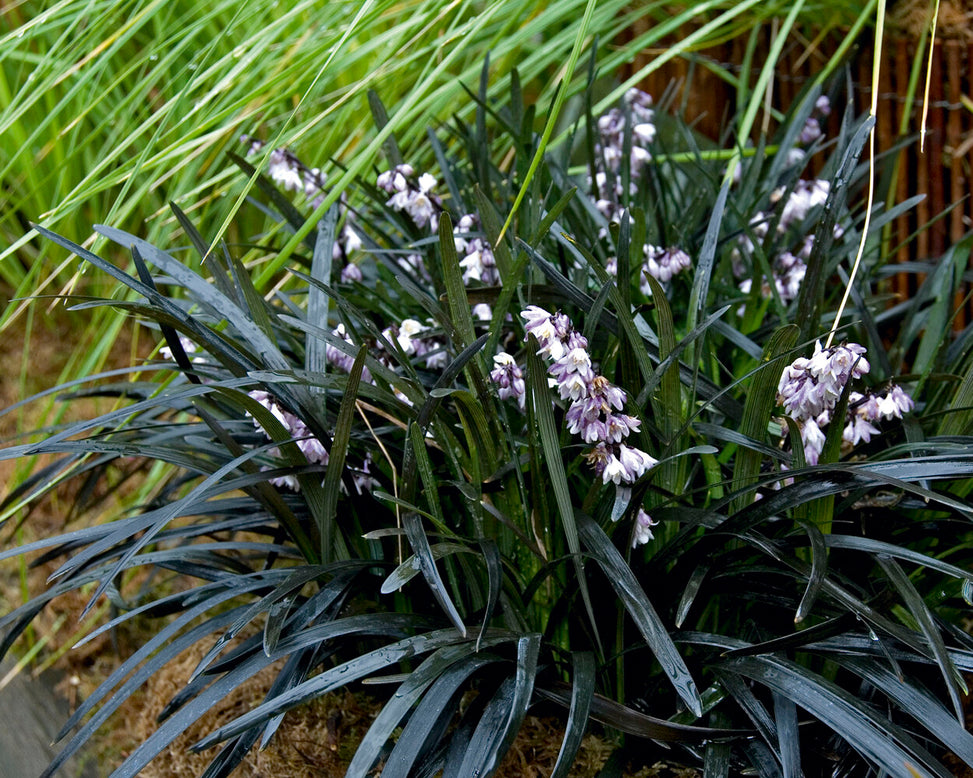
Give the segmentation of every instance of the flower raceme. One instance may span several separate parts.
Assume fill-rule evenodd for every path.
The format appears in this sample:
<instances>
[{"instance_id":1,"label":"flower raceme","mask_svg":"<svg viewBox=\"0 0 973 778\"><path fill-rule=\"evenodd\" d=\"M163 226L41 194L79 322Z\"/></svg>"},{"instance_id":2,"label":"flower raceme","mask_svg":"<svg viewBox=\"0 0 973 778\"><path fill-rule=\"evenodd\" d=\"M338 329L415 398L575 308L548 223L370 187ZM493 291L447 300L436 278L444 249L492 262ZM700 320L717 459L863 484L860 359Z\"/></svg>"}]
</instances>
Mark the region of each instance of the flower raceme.
<instances>
[{"instance_id":1,"label":"flower raceme","mask_svg":"<svg viewBox=\"0 0 973 778\"><path fill-rule=\"evenodd\" d=\"M575 330L569 318L560 312L551 313L535 304L521 312L527 335L534 335L538 345L538 353L551 363L548 369L549 381L561 399L570 403L564 417L569 431L593 446L583 455L604 483L613 482L619 490L630 491L630 485L658 463L649 454L623 442L631 432L640 431L639 419L621 412L627 399L626 392L595 371L585 338ZM502 399L515 398L520 407L524 407L525 386L522 372L510 354L503 352L494 357L495 368L490 374ZM632 548L642 545L653 539L651 528L655 523L641 506L637 513L632 536Z\"/></svg>"},{"instance_id":2,"label":"flower raceme","mask_svg":"<svg viewBox=\"0 0 973 778\"><path fill-rule=\"evenodd\" d=\"M823 131L821 128L821 122L829 116L831 112L831 105L828 96L821 95L817 99L811 115L807 118L799 136L799 143L806 146L811 144L823 136Z\"/></svg>"},{"instance_id":3,"label":"flower raceme","mask_svg":"<svg viewBox=\"0 0 973 778\"><path fill-rule=\"evenodd\" d=\"M310 464L328 466L330 458L329 453L322 441L312 433L303 420L283 407L275 397L263 389L249 391L249 396L267 409L283 426ZM347 466L350 473L352 482L358 494L370 491L380 483L372 476L370 467L373 458L367 452L360 468ZM286 474L279 477L269 478L270 483L296 492L300 491L299 480L292 474ZM255 428L266 436L269 441L273 439L256 418L252 417ZM270 449L269 454L276 459L281 455L277 447ZM343 482L340 488L345 491Z\"/></svg>"},{"instance_id":4,"label":"flower raceme","mask_svg":"<svg viewBox=\"0 0 973 778\"><path fill-rule=\"evenodd\" d=\"M614 108L598 119L598 138L595 148L595 176L593 180L589 177L589 189L593 185L599 194L595 204L599 212L610 222L620 222L624 219L633 219L623 204L626 200L622 184L622 161L624 157L626 125L630 120L629 197L636 194L647 163L652 157L650 148L656 135L651 95L634 88L625 93L624 101L625 109ZM674 276L691 267L691 259L685 251L676 247L663 247L645 243L643 247L643 261L640 276L640 291L647 296L651 296L651 288L645 278L648 274L664 284L669 282ZM617 259L610 257L606 268L611 275L617 274ZM608 236L607 228L603 227L598 234L604 238Z\"/></svg>"},{"instance_id":5,"label":"flower raceme","mask_svg":"<svg viewBox=\"0 0 973 778\"><path fill-rule=\"evenodd\" d=\"M437 182L435 176L427 172L422 174L415 182L411 181L415 172L411 165L401 164L379 175L376 184L378 188L391 195L386 204L394 210L405 212L419 228L429 227L432 232L437 232L439 215L442 210L441 201L434 191Z\"/></svg>"},{"instance_id":6,"label":"flower raceme","mask_svg":"<svg viewBox=\"0 0 973 778\"><path fill-rule=\"evenodd\" d=\"M643 508L639 508L638 512L636 516L633 539L631 544L633 548L643 545L654 539L651 527L657 525L658 521L653 521Z\"/></svg>"},{"instance_id":7,"label":"flower raceme","mask_svg":"<svg viewBox=\"0 0 973 778\"><path fill-rule=\"evenodd\" d=\"M505 352L500 352L493 357L494 367L490 374L491 380L498 386L498 393L501 400L512 398L516 400L520 409L525 410L525 396L526 388L522 370L516 363L514 357Z\"/></svg>"},{"instance_id":8,"label":"flower raceme","mask_svg":"<svg viewBox=\"0 0 973 778\"><path fill-rule=\"evenodd\" d=\"M771 203L776 207L782 202L775 235L768 234L774 218L772 213L758 212L750 221L749 235L742 235L739 240L739 246L734 249L734 273L741 278L747 271L743 260L743 256L753 256L757 248L755 242L767 247L776 240L784 240L789 233L801 226L813 209L824 205L830 193L830 182L822 179L798 181L784 200L785 188L775 190L770 196ZM792 245L790 250L783 250L770 259L772 279L762 278L761 293L763 297L771 297L771 280L783 304L797 298L814 245L814 233L802 236L799 246ZM738 285L741 291L748 294L752 287L753 278L742 278ZM839 225L834 225L834 238L840 238L844 229Z\"/></svg>"},{"instance_id":9,"label":"flower raceme","mask_svg":"<svg viewBox=\"0 0 973 778\"><path fill-rule=\"evenodd\" d=\"M623 442L631 432L639 432L640 424L637 418L621 412L627 399L625 392L594 371L588 348L587 340L575 330L569 318L560 312L552 313L532 304L521 313L527 334L535 337L539 346L538 354L553 362L548 370L560 398L570 402L565 418L569 431L593 446L584 456L604 483L612 482L618 485L633 483L658 462L650 455Z\"/></svg>"},{"instance_id":10,"label":"flower raceme","mask_svg":"<svg viewBox=\"0 0 973 778\"><path fill-rule=\"evenodd\" d=\"M327 175L318 168L312 168L306 165L289 149L282 147L273 150L269 155L267 173L271 179L285 190L303 193L311 208L317 208L324 200ZM347 261L349 255L361 250L363 245L361 236L353 226L353 215L346 211L344 221L332 249L333 260L344 262L341 277L342 282L362 281L362 275L358 266ZM248 135L242 135L240 141L248 145L247 156L253 157L264 149L265 143Z\"/></svg>"},{"instance_id":11,"label":"flower raceme","mask_svg":"<svg viewBox=\"0 0 973 778\"><path fill-rule=\"evenodd\" d=\"M638 178L644 166L652 158L649 148L656 135L651 96L643 91L633 88L627 91L624 98L625 111L615 108L600 117L597 123L599 136L595 148L596 163L603 174L599 188L603 188L607 177L604 173L605 169L613 174L619 174L624 153L627 118L631 119L631 147L629 160L631 177ZM620 176L614 175L616 187L614 193L617 199L622 196Z\"/></svg>"},{"instance_id":12,"label":"flower raceme","mask_svg":"<svg viewBox=\"0 0 973 778\"><path fill-rule=\"evenodd\" d=\"M832 421L834 410L849 381L860 378L869 372L870 366L865 357L866 348L858 344L848 343L825 349L817 341L811 358L799 358L785 368L778 385L778 400L787 414L797 422L800 428L806 463L816 465L825 444L826 436L822 429ZM849 392L848 408L842 439L851 446L870 441L871 436L880 433L873 423L885 419L899 418L914 407L914 400L900 387L891 383L884 391Z\"/></svg>"},{"instance_id":13,"label":"flower raceme","mask_svg":"<svg viewBox=\"0 0 973 778\"><path fill-rule=\"evenodd\" d=\"M820 342L816 342L814 353L810 359L799 358L785 368L778 387L779 399L786 412L799 422L820 417L824 413L830 413L838 401L849 379L861 377L870 371L870 365L864 357L866 349L858 344L850 343L827 349L822 348Z\"/></svg>"},{"instance_id":14,"label":"flower raceme","mask_svg":"<svg viewBox=\"0 0 973 778\"><path fill-rule=\"evenodd\" d=\"M320 439L313 435L305 423L295 415L280 405L276 398L264 390L254 390L249 392L249 396L266 408L283 426L294 440L309 463L327 466L329 459L329 453ZM294 491L299 491L298 479L292 475L284 475L283 477L269 479L274 485L286 487ZM273 440L257 419L253 418L254 426L270 440ZM280 453L277 448L270 451L272 456L279 457Z\"/></svg>"},{"instance_id":15,"label":"flower raceme","mask_svg":"<svg viewBox=\"0 0 973 778\"><path fill-rule=\"evenodd\" d=\"M436 192L437 180L433 173L425 172L417 176L414 166L404 163L378 174L375 187L389 195L386 205L394 211L406 214L417 227L435 233L444 208L442 201ZM479 220L475 213L461 216L453 230L455 247L459 256L465 284L477 283L487 286L499 285L500 279L493 252L488 241L478 232ZM320 169L307 167L293 152L285 148L277 148L269 155L267 172L272 180L286 190L302 192L314 208L323 201L326 176ZM343 223L333 247L333 260L341 262L340 280L344 283L361 283L364 277L357 260L350 260L348 256L360 253L363 247L362 236L354 226L354 212L346 208L342 198ZM427 282L432 278L421 253L399 255L396 261L401 269ZM248 156L255 155L265 147L264 142L245 135L240 139L248 145ZM478 320L491 319L492 311L489 305L482 303L473 306L473 317Z\"/></svg>"},{"instance_id":16,"label":"flower raceme","mask_svg":"<svg viewBox=\"0 0 973 778\"><path fill-rule=\"evenodd\" d=\"M500 279L497 269L494 255L488 241L471 233L476 228L478 219L475 214L466 214L460 218L453 230L454 234L454 242L457 252L462 258L459 263L463 270L463 279L466 284L474 280L486 285L496 285L500 283Z\"/></svg>"}]
</instances>

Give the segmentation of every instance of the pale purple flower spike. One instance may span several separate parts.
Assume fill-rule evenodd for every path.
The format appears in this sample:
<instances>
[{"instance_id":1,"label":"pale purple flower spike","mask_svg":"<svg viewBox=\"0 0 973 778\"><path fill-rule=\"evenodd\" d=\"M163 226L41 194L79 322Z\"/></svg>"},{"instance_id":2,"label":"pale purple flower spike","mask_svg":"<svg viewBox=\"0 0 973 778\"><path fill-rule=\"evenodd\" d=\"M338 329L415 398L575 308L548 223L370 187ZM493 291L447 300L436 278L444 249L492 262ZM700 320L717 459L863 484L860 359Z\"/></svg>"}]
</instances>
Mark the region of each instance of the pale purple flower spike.
<instances>
[{"instance_id":1,"label":"pale purple flower spike","mask_svg":"<svg viewBox=\"0 0 973 778\"><path fill-rule=\"evenodd\" d=\"M551 313L534 304L521 312L527 334L536 337L539 347L538 354L554 362L547 370L561 399L571 401L564 418L570 431L594 447L584 455L603 483L632 484L658 462L648 454L622 442L630 433L640 428L638 419L620 412L627 398L624 391L594 371L586 339L574 329L569 318L561 313Z\"/></svg>"},{"instance_id":2,"label":"pale purple flower spike","mask_svg":"<svg viewBox=\"0 0 973 778\"><path fill-rule=\"evenodd\" d=\"M416 172L411 165L403 164L379 175L375 185L392 196L386 204L397 211L405 212L419 228L428 226L431 232L437 232L439 215L442 209L441 203L434 191L436 184L436 178L428 173L423 173L414 184L410 181Z\"/></svg>"},{"instance_id":3,"label":"pale purple flower spike","mask_svg":"<svg viewBox=\"0 0 973 778\"><path fill-rule=\"evenodd\" d=\"M817 341L812 358L798 358L784 369L778 388L778 400L787 414L799 424L806 462L810 465L817 465L827 436L823 430L832 420L834 410L849 380L860 378L869 372L870 366L865 357L866 348L858 344L848 343L825 349ZM869 440L881 431L872 424L883 419L899 418L914 407L914 401L900 386L891 385L883 392L850 392L843 440L853 446Z\"/></svg>"},{"instance_id":4,"label":"pale purple flower spike","mask_svg":"<svg viewBox=\"0 0 973 778\"><path fill-rule=\"evenodd\" d=\"M781 300L785 304L796 299L802 282L806 274L807 266L814 244L814 235L809 233L793 251L785 250L773 257L770 263L773 283ZM812 209L824 205L830 192L830 181L818 179L814 180L799 180L783 203L776 231L777 238L786 237L788 232L805 220ZM763 244L769 240L769 226L773 220L772 213L758 212L750 221L751 234L758 244ZM753 240L747 235L742 235L734 252L734 273L739 277L746 271L742 255L752 255L756 248ZM763 297L771 297L770 279L762 278L761 293ZM744 278L738 284L742 292L749 293L752 287L752 278ZM780 189L771 194L771 201L775 205L782 201L785 189ZM844 229L839 225L834 225L834 238L840 238Z\"/></svg>"},{"instance_id":5,"label":"pale purple flower spike","mask_svg":"<svg viewBox=\"0 0 973 778\"><path fill-rule=\"evenodd\" d=\"M302 420L282 407L272 395L263 390L252 390L248 395L269 410L281 423L288 433L295 441L309 463L327 465L329 460L329 454L320 439L313 435L310 430ZM298 481L292 474L278 478L272 478L271 482L279 486L284 486L295 491L299 489ZM254 418L254 426L270 440L270 436L258 421ZM270 453L274 456L279 456L280 452L275 447Z\"/></svg>"},{"instance_id":6,"label":"pale purple flower spike","mask_svg":"<svg viewBox=\"0 0 973 778\"><path fill-rule=\"evenodd\" d=\"M618 108L614 108L598 119L599 138L595 150L596 173L593 182L599 194L596 207L608 222L621 222L622 218L633 219L622 206L624 195L621 172L626 126L626 112ZM634 88L625 93L624 102L631 120L631 138L629 195L635 195L638 190L638 184L646 165L652 158L650 148L656 135L651 95ZM675 247L666 248L645 244L643 248L644 258L640 275L640 289L647 297L652 291L644 275L650 275L662 283L668 283L674 276L691 267L691 259L685 251ZM606 269L612 275L617 275L617 260L610 256ZM599 233L600 237L607 237L609 231L603 226Z\"/></svg>"},{"instance_id":7,"label":"pale purple flower spike","mask_svg":"<svg viewBox=\"0 0 973 778\"><path fill-rule=\"evenodd\" d=\"M477 217L471 213L461 217L454 229L454 242L457 253L461 256L460 265L463 269L463 279L465 284L476 281L489 286L500 284L500 279L496 266L495 258L489 242L482 238L471 234L477 227Z\"/></svg>"}]
</instances>

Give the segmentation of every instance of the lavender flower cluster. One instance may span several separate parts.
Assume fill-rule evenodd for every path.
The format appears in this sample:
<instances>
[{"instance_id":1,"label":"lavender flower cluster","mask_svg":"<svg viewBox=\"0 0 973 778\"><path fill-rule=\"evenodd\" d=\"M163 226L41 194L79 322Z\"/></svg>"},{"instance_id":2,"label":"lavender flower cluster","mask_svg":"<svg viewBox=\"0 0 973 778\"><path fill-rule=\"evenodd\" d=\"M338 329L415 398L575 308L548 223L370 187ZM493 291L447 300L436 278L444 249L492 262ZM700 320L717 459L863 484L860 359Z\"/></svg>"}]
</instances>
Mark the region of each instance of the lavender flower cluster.
<instances>
[{"instance_id":1,"label":"lavender flower cluster","mask_svg":"<svg viewBox=\"0 0 973 778\"><path fill-rule=\"evenodd\" d=\"M525 398L526 388L522 369L516 363L515 358L506 352L502 351L493 356L494 368L490 374L491 380L498 386L498 394L501 400L513 398L523 412L525 408Z\"/></svg>"},{"instance_id":2,"label":"lavender flower cluster","mask_svg":"<svg viewBox=\"0 0 973 778\"><path fill-rule=\"evenodd\" d=\"M447 362L447 356L444 344L429 335L433 328L423 324L414 319L406 318L399 325L386 328L382 333L384 338L390 342L394 341L407 356L422 357L426 367L430 369L441 369L445 367Z\"/></svg>"},{"instance_id":3,"label":"lavender flower cluster","mask_svg":"<svg viewBox=\"0 0 973 778\"><path fill-rule=\"evenodd\" d=\"M437 231L443 204L435 193L436 179L431 173L424 173L416 179L414 167L403 163L378 175L376 187L391 195L386 204L395 210L406 213L418 227ZM426 368L435 370L444 368L448 357L445 344L431 333L433 328L409 317L386 328L382 331L383 338L373 345L376 359L393 369L396 362L386 345L395 343L407 357L420 357ZM454 229L454 239L457 251L461 256L464 283L475 281L490 285L499 283L495 259L488 242L476 234L477 220L475 215L469 214L462 217ZM401 268L426 280L432 279L420 253L401 255L396 262ZM350 370L353 360L349 354L330 344L326 348L327 362L344 371ZM361 280L361 270L350 262L342 272L342 281ZM475 320L489 320L493 313L487 304L477 304L472 311ZM343 324L338 323L332 334L355 347ZM361 380L372 383L372 378L366 367ZM405 402L410 403L406 396L393 386L396 395Z\"/></svg>"},{"instance_id":4,"label":"lavender flower cluster","mask_svg":"<svg viewBox=\"0 0 973 778\"><path fill-rule=\"evenodd\" d=\"M813 247L814 235L805 235L795 252L786 250L776 255L771 261L772 281L781 300L786 303L796 299L807 270L807 264ZM803 222L812 209L825 203L830 190L830 182L824 180L804 181L798 182L783 204L776 231L777 236L784 236L793 227ZM739 278L746 272L742 255L752 255L755 249L754 238L761 244L766 243L773 214L759 211L750 222L752 238L748 235L741 236L738 247L733 250L734 271ZM752 278L741 279L739 287L743 293L750 293L752 286ZM764 277L761 290L762 296L767 297L771 295L770 281ZM771 202L775 204L783 200L783 190L776 190L771 197ZM835 237L840 237L843 231L839 226L835 226Z\"/></svg>"},{"instance_id":5,"label":"lavender flower cluster","mask_svg":"<svg viewBox=\"0 0 973 778\"><path fill-rule=\"evenodd\" d=\"M406 213L417 227L424 228L428 226L431 232L437 232L439 216L442 210L441 201L434 191L437 182L435 176L427 172L415 179L415 170L410 164L401 164L379 175L376 182L377 187L391 195L386 204L394 210Z\"/></svg>"},{"instance_id":6,"label":"lavender flower cluster","mask_svg":"<svg viewBox=\"0 0 973 778\"><path fill-rule=\"evenodd\" d=\"M327 176L318 168L311 168L304 164L299 158L286 148L277 148L271 152L268 162L268 174L273 181L288 191L302 192L313 208L317 208L324 200L324 187ZM332 254L334 261L344 261L340 280L347 282L362 280L361 270L355 263L348 261L348 257L362 248L362 239L353 226L352 213L345 211L345 220L333 245ZM243 134L239 140L248 144L247 156L255 156L266 146L264 142Z\"/></svg>"},{"instance_id":7,"label":"lavender flower cluster","mask_svg":"<svg viewBox=\"0 0 973 778\"><path fill-rule=\"evenodd\" d=\"M827 118L831 112L831 106L829 98L823 95L818 97L811 115L807 118L799 136L799 142L804 145L809 145L824 135L821 126L821 121Z\"/></svg>"},{"instance_id":8,"label":"lavender flower cluster","mask_svg":"<svg viewBox=\"0 0 973 778\"><path fill-rule=\"evenodd\" d=\"M419 228L428 227L432 233L438 230L439 217L443 210L441 201L434 191L437 182L434 176L428 172L421 175L413 182L415 171L411 165L403 164L380 174L376 183L377 187L391 195L386 204L395 210L406 213ZM478 221L475 214L465 214L453 228L455 248L460 257L464 283L468 285L474 281L490 286L499 284L500 280L493 252L488 242L474 233ZM399 266L427 281L432 279L420 254L408 254L398 260ZM475 319L491 319L492 310L485 303L474 306L473 315Z\"/></svg>"},{"instance_id":9,"label":"lavender flower cluster","mask_svg":"<svg viewBox=\"0 0 973 778\"><path fill-rule=\"evenodd\" d=\"M612 482L620 489L625 490L646 472L657 464L657 460L645 452L623 442L631 432L638 432L641 424L636 418L621 412L627 399L626 392L595 371L588 349L587 340L575 330L569 318L560 312L553 314L537 306L532 305L521 312L527 335L534 335L539 347L538 354L551 361L548 371L552 385L562 400L571 402L564 417L569 431L594 446L585 453L585 458L605 484ZM522 408L525 389L522 372L509 354L502 353L493 358L496 366L490 377L499 385L501 398L515 397ZM651 528L656 524L641 506L637 513L633 531L632 548L642 545L653 539Z\"/></svg>"},{"instance_id":10,"label":"lavender flower cluster","mask_svg":"<svg viewBox=\"0 0 973 778\"><path fill-rule=\"evenodd\" d=\"M562 399L570 402L565 418L569 431L594 446L584 455L603 483L613 482L619 489L626 489L657 463L655 459L639 449L621 442L632 432L639 432L639 420L621 412L627 399L624 391L596 373L592 364L586 339L574 329L569 318L560 312L553 314L536 305L531 305L520 314L526 322L525 329L537 339L538 354L551 361L548 381ZM502 350L493 359L493 369L490 374L501 400L514 399L523 411L526 391L523 371L511 355ZM648 543L653 537L651 528L656 524L641 506L636 515L632 538L632 548Z\"/></svg>"},{"instance_id":11,"label":"lavender flower cluster","mask_svg":"<svg viewBox=\"0 0 973 778\"><path fill-rule=\"evenodd\" d=\"M435 232L443 209L442 202L435 191L437 184L436 177L427 171L416 178L415 170L410 164L401 164L378 175L375 186L391 196L385 203L394 210L406 213L417 227ZM478 282L490 286L497 285L500 281L492 248L484 238L475 234L478 220L475 214L468 214L461 217L454 229L454 239L463 272L464 283ZM315 208L323 201L323 188L326 177L318 168L309 168L287 149L281 148L271 152L268 172L271 178L286 190L303 192ZM345 220L333 248L333 259L343 262L340 281L346 283L363 281L362 271L356 261L348 260L363 247L361 236L354 230L352 213L345 208ZM420 253L403 254L396 260L399 267L425 281L431 281L431 276ZM489 305L481 303L473 307L473 318L479 320L488 320L493 316ZM266 146L263 142L244 135L240 139L249 144L248 155L256 154Z\"/></svg>"},{"instance_id":12,"label":"lavender flower cluster","mask_svg":"<svg viewBox=\"0 0 973 778\"><path fill-rule=\"evenodd\" d=\"M476 281L488 286L498 285L500 281L492 248L487 240L474 234L478 220L475 214L468 214L461 217L454 229L454 242L457 253L461 256L460 265L463 269L463 279L466 284Z\"/></svg>"},{"instance_id":13,"label":"lavender flower cluster","mask_svg":"<svg viewBox=\"0 0 973 778\"><path fill-rule=\"evenodd\" d=\"M799 424L806 461L809 465L817 465L827 437L823 430L832 420L835 407L849 381L860 378L869 372L870 366L865 357L866 349L859 344L849 343L825 349L817 342L811 358L799 358L785 368L778 386L778 400L787 414ZM915 401L900 387L893 384L881 392L849 392L848 410L842 439L851 446L870 441L871 436L880 432L873 424L884 419L901 418L902 414L913 409Z\"/></svg>"},{"instance_id":14,"label":"lavender flower cluster","mask_svg":"<svg viewBox=\"0 0 973 778\"><path fill-rule=\"evenodd\" d=\"M560 312L553 314L533 304L521 313L527 334L534 335L540 347L537 353L552 361L548 372L561 399L571 401L565 417L569 431L593 446L584 456L604 483L632 484L658 462L650 455L623 442L631 432L640 430L640 423L636 418L621 412L627 399L626 392L594 371L586 339L574 329L569 318Z\"/></svg>"},{"instance_id":15,"label":"lavender flower cluster","mask_svg":"<svg viewBox=\"0 0 973 778\"><path fill-rule=\"evenodd\" d=\"M595 145L595 177L593 183L589 177L589 188L593 185L599 196L595 206L610 221L619 221L622 215L622 203L624 195L621 173L621 163L624 156L624 140L627 116L632 117L631 150L629 158L630 180L628 194L633 195L638 191L637 182L651 156L649 148L656 135L651 96L637 89L629 89L624 98L625 110L615 108L598 118L598 140Z\"/></svg>"},{"instance_id":16,"label":"lavender flower cluster","mask_svg":"<svg viewBox=\"0 0 973 778\"><path fill-rule=\"evenodd\" d=\"M807 265L814 243L814 235L805 235L797 247L777 253L770 261L772 279L761 278L761 295L766 298L771 296L771 282L783 304L796 299L807 270ZM830 192L830 182L823 180L800 180L783 203L775 237L783 237L794 227L804 221L812 209L825 203ZM750 222L752 236L742 235L733 255L734 272L740 279L739 288L746 294L750 294L753 278L741 278L747 271L742 259L744 255L752 256L755 248L754 239L762 245L768 242L769 225L773 222L773 213L758 212ZM822 137L821 123L831 112L830 100L820 95L799 136L798 142L806 147ZM790 151L793 164L802 164L806 154L803 149L795 148ZM781 187L770 196L771 203L775 205L782 200L785 190ZM843 234L842 228L836 225L834 234L837 239Z\"/></svg>"},{"instance_id":17,"label":"lavender flower cluster","mask_svg":"<svg viewBox=\"0 0 973 778\"><path fill-rule=\"evenodd\" d=\"M298 417L281 406L274 396L263 390L252 390L248 395L269 410L281 423L302 452L309 463L327 466L329 462L329 453L319 438L313 435L305 423ZM349 468L353 485L359 495L370 491L380 483L371 475L372 456L368 452L359 468ZM279 477L271 478L270 482L275 485L285 487L294 491L300 491L299 480L293 475L288 474ZM270 436L258 421L254 418L254 426L270 440ZM275 448L270 451L271 456L280 457L279 449Z\"/></svg>"},{"instance_id":18,"label":"lavender flower cluster","mask_svg":"<svg viewBox=\"0 0 973 778\"><path fill-rule=\"evenodd\" d=\"M625 110L614 108L598 119L599 138L595 150L595 187L600 195L595 207L610 222L619 222L624 218L631 219L622 206L624 194L620 172L623 156L627 116L631 118L631 139L629 196L638 193L638 182L652 156L649 149L656 135L651 96L640 90L632 88L624 96ZM692 265L689 255L677 247L661 247L645 243L643 247L643 260L640 276L640 290L648 297L652 292L644 276L649 275L664 284ZM610 256L606 268L610 274L617 275L617 259ZM605 239L609 232L604 227L599 234Z\"/></svg>"},{"instance_id":19,"label":"lavender flower cluster","mask_svg":"<svg viewBox=\"0 0 973 778\"><path fill-rule=\"evenodd\" d=\"M656 135L651 96L643 91L633 88L627 91L624 97L625 110L614 108L600 117L597 122L599 137L595 147L596 164L600 167L598 185L600 191L608 184L608 173L616 174L620 172L624 151L624 139L627 122L626 111L631 120L631 150L629 160L631 179L640 177L646 163L652 158L649 148ZM616 180L614 192L616 200L621 197L620 182Z\"/></svg>"},{"instance_id":20,"label":"lavender flower cluster","mask_svg":"<svg viewBox=\"0 0 973 778\"><path fill-rule=\"evenodd\" d=\"M323 189L327 176L318 168L310 168L302 163L292 152L285 148L277 148L270 153L267 171L272 180L288 191L302 192L315 208L323 201ZM262 141L243 134L240 138L241 142L248 144L247 156L254 156L263 150L266 144Z\"/></svg>"},{"instance_id":21,"label":"lavender flower cluster","mask_svg":"<svg viewBox=\"0 0 973 778\"><path fill-rule=\"evenodd\" d=\"M329 453L319 438L313 435L303 420L281 406L274 396L263 390L254 390L249 392L249 396L266 408L282 425L300 449L309 463L327 465L329 461ZM294 475L285 475L280 477L270 479L273 484L286 487L294 491L299 491L299 482ZM251 417L256 428L266 436L268 440L273 440L256 418ZM280 456L279 449L272 449L270 453L274 456Z\"/></svg>"},{"instance_id":22,"label":"lavender flower cluster","mask_svg":"<svg viewBox=\"0 0 973 778\"><path fill-rule=\"evenodd\" d=\"M676 275L692 267L692 261L688 254L680 248L671 246L666 248L645 244L643 248L644 261L641 267L639 288L641 293L646 296L652 296L651 287L647 279L650 275L662 284L666 284ZM606 266L606 271L613 276L617 276L617 257L609 257Z\"/></svg>"},{"instance_id":23,"label":"lavender flower cluster","mask_svg":"<svg viewBox=\"0 0 973 778\"><path fill-rule=\"evenodd\" d=\"M383 339L375 345L373 351L378 361L391 369L395 369L395 359L383 343L396 344L407 357L421 357L427 369L440 370L446 366L447 356L445 344L435 337L433 328L411 318L407 318L397 325L386 327L382 332ZM326 347L325 354L326 362L345 372L350 372L354 359L347 353L330 343ZM340 322L331 334L343 340L355 349L358 347ZM396 387L391 387L396 397L408 405L412 404L408 397ZM366 366L360 379L366 383L374 383L374 379Z\"/></svg>"}]
</instances>

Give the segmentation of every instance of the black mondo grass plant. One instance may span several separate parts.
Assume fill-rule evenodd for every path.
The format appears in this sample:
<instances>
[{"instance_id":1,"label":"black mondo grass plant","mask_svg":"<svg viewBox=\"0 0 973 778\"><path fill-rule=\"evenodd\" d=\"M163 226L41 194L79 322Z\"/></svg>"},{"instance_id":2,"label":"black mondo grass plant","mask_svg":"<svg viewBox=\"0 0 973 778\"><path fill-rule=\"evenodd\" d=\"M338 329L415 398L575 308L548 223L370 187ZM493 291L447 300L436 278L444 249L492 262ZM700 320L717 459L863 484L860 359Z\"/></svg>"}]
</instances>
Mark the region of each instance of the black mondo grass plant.
<instances>
[{"instance_id":1,"label":"black mondo grass plant","mask_svg":"<svg viewBox=\"0 0 973 778\"><path fill-rule=\"evenodd\" d=\"M710 774L950 776L953 764L973 765L973 736L965 729L963 701L973 662L968 610L973 594L970 493L973 475L973 333L951 336L952 303L966 270L969 242L915 271L927 276L916 298L889 305L881 229L911 203L875 213L848 315L834 316L865 220L857 200L866 167L857 161L871 124L848 115L836 139L819 134L831 100L809 91L767 142L750 151L701 149L691 130L634 89L603 117L581 107L570 139L529 172L538 141L514 75L510 107L497 111L480 98L472 125L457 120L428 138L435 166L424 171L388 142L386 164L332 207L307 239L281 262L279 244L300 228L328 182L293 152L246 138L235 163L256 181L270 228L242 260L233 246L211 244L175 206L190 249L167 251L109 226L97 230L131 255L136 275L47 230L37 230L128 288L130 298L75 301L76 307L116 306L158 330L166 346L147 365L76 381L66 396L116 395L117 409L1 450L5 458L52 454L58 458L7 498L7 523L23 521L17 509L68 478L90 480L132 457L167 466L150 500L106 521L1 552L0 559L41 551L34 563L60 561L48 590L0 619L5 653L51 599L73 589L112 598L117 614L100 632L136 617L158 617L158 629L76 710L61 732L64 748L45 774L52 774L152 675L192 646L208 647L194 674L161 713L158 727L112 775L134 776L203 713L268 665L279 669L267 697L193 746L217 749L204 776L228 775L251 748L267 744L290 709L335 689L364 682L383 704L348 765L349 776L484 776L494 774L529 710L559 711L565 728L554 776L567 776L586 728L597 722L625 759L650 764L662 755ZM139 569L153 573L132 595L125 584ZM814 155L827 160L818 179L803 174Z\"/></svg>"}]
</instances>

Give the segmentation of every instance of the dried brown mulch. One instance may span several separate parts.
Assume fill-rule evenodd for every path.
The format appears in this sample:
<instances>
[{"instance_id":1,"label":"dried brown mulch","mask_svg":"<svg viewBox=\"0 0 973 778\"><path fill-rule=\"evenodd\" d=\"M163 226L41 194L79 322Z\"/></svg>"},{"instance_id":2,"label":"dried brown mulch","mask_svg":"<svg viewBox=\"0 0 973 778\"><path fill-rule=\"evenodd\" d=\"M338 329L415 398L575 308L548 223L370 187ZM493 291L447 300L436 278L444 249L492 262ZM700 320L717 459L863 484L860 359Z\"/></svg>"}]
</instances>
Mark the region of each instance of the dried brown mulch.
<instances>
[{"instance_id":1,"label":"dried brown mulch","mask_svg":"<svg viewBox=\"0 0 973 778\"><path fill-rule=\"evenodd\" d=\"M927 0L898 0L892 7L888 15L890 26L912 40L928 34L929 24L934 5ZM936 33L937 38L973 41L973 0L941 0Z\"/></svg>"}]
</instances>

